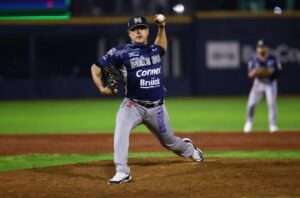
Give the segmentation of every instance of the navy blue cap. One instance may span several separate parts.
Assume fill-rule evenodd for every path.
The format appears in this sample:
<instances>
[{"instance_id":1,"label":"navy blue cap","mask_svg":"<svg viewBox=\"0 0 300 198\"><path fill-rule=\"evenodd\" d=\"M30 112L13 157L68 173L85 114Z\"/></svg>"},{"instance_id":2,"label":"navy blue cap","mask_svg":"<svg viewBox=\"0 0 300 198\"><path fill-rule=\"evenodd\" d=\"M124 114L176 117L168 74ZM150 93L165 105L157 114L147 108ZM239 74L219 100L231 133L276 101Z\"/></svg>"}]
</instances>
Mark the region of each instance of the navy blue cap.
<instances>
[{"instance_id":1,"label":"navy blue cap","mask_svg":"<svg viewBox=\"0 0 300 198\"><path fill-rule=\"evenodd\" d=\"M135 17L131 17L128 22L128 30L132 30L134 28L139 26L143 26L147 28L149 27L149 25L145 17L141 16L133 16Z\"/></svg>"}]
</instances>

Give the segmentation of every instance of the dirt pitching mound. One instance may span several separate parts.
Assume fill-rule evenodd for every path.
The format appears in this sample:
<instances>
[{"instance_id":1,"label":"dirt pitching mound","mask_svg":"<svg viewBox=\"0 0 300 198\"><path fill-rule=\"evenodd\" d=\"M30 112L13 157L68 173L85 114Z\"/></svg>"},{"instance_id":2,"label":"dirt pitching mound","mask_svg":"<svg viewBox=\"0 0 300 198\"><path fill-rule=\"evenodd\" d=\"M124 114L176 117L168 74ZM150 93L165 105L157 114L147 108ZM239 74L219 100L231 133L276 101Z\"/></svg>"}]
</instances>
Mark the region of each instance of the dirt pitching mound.
<instances>
[{"instance_id":1,"label":"dirt pitching mound","mask_svg":"<svg viewBox=\"0 0 300 198\"><path fill-rule=\"evenodd\" d=\"M300 160L276 160L216 159L209 158L203 163L196 163L180 158L162 159L130 159L129 162L134 179L133 183L120 185L107 185L107 181L114 173L114 166L111 161L105 161L47 168L13 171L0 174L0 197L10 198L21 197L31 198L42 197L48 198L59 197L73 198L92 197L104 198L109 197L142 197L146 198L161 197L165 198L172 197L256 197L300 197ZM41 136L31 135L6 135L0 137L0 155L7 155L37 153L98 153L112 152L112 135L45 135ZM204 150L242 150L300 150L300 133L292 132L281 132L276 134L262 133L254 133L246 135L241 133L190 133L180 134L181 137L189 137ZM151 134L133 134L131 138L130 151L165 151Z\"/></svg>"},{"instance_id":2,"label":"dirt pitching mound","mask_svg":"<svg viewBox=\"0 0 300 198\"><path fill-rule=\"evenodd\" d=\"M112 163L106 161L83 164L19 171L5 173L0 175L0 197L10 198L21 197L33 198L40 197L48 198L59 197L70 197L74 198L91 197L108 198L115 197L129 197L127 198L140 197L150 198L157 197L169 198L180 197L290 197L300 197L300 161L279 161L216 159L209 159L203 163L197 163L184 160L180 158L172 158L170 159L155 159L131 160L130 164L134 179L132 183L119 185L109 185L105 182L114 174L114 168Z\"/></svg>"}]
</instances>

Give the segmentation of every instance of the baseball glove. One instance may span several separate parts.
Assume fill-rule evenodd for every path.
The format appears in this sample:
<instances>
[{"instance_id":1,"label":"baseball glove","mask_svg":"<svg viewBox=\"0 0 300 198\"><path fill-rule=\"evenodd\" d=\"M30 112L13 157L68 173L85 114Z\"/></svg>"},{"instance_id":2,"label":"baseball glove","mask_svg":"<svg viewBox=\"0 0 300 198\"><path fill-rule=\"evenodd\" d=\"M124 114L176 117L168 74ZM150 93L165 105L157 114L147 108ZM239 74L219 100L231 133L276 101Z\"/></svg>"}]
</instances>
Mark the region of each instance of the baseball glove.
<instances>
[{"instance_id":1,"label":"baseball glove","mask_svg":"<svg viewBox=\"0 0 300 198\"><path fill-rule=\"evenodd\" d=\"M263 78L268 77L272 75L273 71L267 68L262 68L258 67L260 68L256 68L251 71L249 75L250 77L254 77Z\"/></svg>"},{"instance_id":2,"label":"baseball glove","mask_svg":"<svg viewBox=\"0 0 300 198\"><path fill-rule=\"evenodd\" d=\"M271 76L272 72L270 69L264 68L259 68L261 67L257 68L256 67L255 75L256 77L263 78Z\"/></svg>"},{"instance_id":3,"label":"baseball glove","mask_svg":"<svg viewBox=\"0 0 300 198\"><path fill-rule=\"evenodd\" d=\"M118 83L121 82L122 78L122 74L121 73L116 67L111 65L111 66L103 68L103 81L108 88L110 88L113 94L117 94L118 92Z\"/></svg>"}]
</instances>

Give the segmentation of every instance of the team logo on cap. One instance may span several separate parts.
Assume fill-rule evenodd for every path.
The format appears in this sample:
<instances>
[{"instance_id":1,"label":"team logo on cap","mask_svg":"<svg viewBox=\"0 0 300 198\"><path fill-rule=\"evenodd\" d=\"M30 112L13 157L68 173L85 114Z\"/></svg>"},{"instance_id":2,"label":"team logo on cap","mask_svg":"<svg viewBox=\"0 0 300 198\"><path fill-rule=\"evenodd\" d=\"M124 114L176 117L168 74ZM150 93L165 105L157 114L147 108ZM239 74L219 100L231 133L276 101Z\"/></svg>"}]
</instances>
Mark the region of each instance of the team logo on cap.
<instances>
[{"instance_id":1,"label":"team logo on cap","mask_svg":"<svg viewBox=\"0 0 300 198\"><path fill-rule=\"evenodd\" d=\"M258 45L263 46L264 45L264 41L263 40L259 40L258 43Z\"/></svg>"},{"instance_id":2,"label":"team logo on cap","mask_svg":"<svg viewBox=\"0 0 300 198\"><path fill-rule=\"evenodd\" d=\"M136 17L135 19L134 17L134 22L135 24L140 23L142 23L142 18L140 17Z\"/></svg>"}]
</instances>

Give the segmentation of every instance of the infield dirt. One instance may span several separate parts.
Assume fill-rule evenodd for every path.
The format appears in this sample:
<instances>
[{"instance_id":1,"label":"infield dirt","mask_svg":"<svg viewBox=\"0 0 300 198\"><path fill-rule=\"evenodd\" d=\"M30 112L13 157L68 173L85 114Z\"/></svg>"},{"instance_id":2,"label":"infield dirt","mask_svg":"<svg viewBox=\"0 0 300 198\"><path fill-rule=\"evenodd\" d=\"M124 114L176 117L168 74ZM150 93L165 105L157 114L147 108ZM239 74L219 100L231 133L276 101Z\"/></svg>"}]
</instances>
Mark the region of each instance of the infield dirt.
<instances>
[{"instance_id":1,"label":"infield dirt","mask_svg":"<svg viewBox=\"0 0 300 198\"><path fill-rule=\"evenodd\" d=\"M129 161L134 179L133 183L118 185L107 185L107 181L114 173L114 167L111 161L103 161L45 168L14 171L0 174L0 197L33 197L108 197L152 197L300 197L300 160L269 160L208 158L204 163L196 163L179 157L177 158L149 159L130 159ZM46 136L0 136L0 155L6 155L36 153L91 153L112 152L112 135L50 135ZM287 133L280 132L275 134L263 133L255 133L247 135L236 133L207 133L179 134L190 138L204 150L242 150L300 150L300 134L295 132ZM154 137L146 134L137 134L131 136L131 146L130 151L166 151L158 143Z\"/></svg>"}]
</instances>

